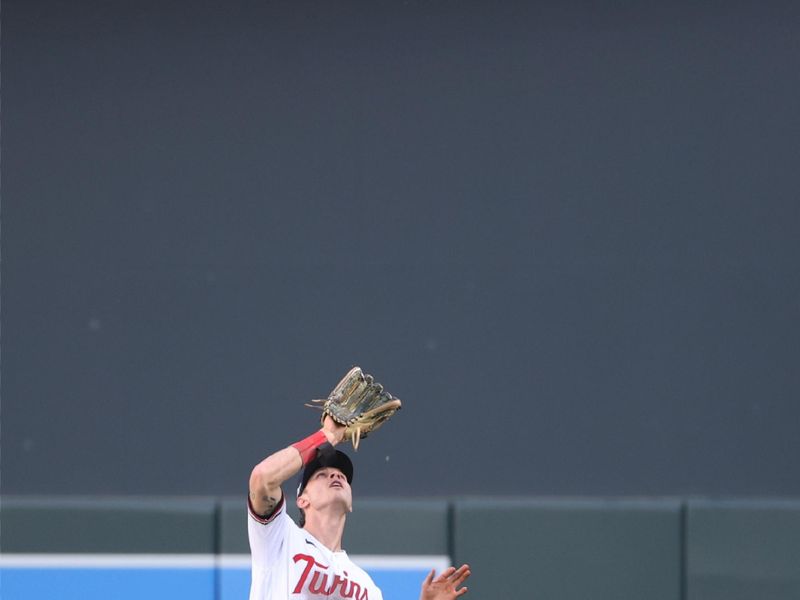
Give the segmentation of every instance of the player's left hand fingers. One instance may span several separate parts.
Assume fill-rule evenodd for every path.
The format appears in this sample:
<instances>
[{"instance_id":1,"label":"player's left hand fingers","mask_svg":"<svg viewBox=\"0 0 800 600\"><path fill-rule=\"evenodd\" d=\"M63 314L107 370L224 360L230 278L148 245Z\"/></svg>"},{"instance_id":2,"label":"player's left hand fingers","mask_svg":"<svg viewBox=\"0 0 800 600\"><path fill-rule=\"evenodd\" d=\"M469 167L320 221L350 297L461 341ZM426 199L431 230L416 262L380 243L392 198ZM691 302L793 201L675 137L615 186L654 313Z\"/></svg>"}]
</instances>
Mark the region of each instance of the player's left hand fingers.
<instances>
[{"instance_id":1,"label":"player's left hand fingers","mask_svg":"<svg viewBox=\"0 0 800 600\"><path fill-rule=\"evenodd\" d=\"M456 570L455 567L449 567L442 572L434 581L434 583L438 582L442 582L448 580L453 574Z\"/></svg>"},{"instance_id":2,"label":"player's left hand fingers","mask_svg":"<svg viewBox=\"0 0 800 600\"><path fill-rule=\"evenodd\" d=\"M460 577L463 573L469 569L468 565L463 565L456 570L454 567L451 567L450 572L448 578L452 581Z\"/></svg>"},{"instance_id":3,"label":"player's left hand fingers","mask_svg":"<svg viewBox=\"0 0 800 600\"><path fill-rule=\"evenodd\" d=\"M471 572L468 565L464 565L454 573L452 582L454 587L457 588L471 575Z\"/></svg>"}]
</instances>

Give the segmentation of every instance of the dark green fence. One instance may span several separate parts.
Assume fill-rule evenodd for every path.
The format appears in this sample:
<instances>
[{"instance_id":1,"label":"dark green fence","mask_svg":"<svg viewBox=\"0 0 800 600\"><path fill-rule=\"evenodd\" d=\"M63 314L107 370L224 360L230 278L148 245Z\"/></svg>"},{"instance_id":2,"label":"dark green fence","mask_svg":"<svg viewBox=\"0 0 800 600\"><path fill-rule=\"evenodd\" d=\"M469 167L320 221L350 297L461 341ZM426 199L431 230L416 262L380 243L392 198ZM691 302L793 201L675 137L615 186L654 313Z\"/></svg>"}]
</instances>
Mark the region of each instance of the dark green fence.
<instances>
[{"instance_id":1,"label":"dark green fence","mask_svg":"<svg viewBox=\"0 0 800 600\"><path fill-rule=\"evenodd\" d=\"M363 499L357 502L345 535L345 549L354 554L449 555L455 563L468 562L472 567L471 596L484 598L528 597L540 600L797 600L800 596L800 501L796 500L564 499ZM49 553L247 554L246 498L151 498L143 499L3 498L0 504L0 550L4 554Z\"/></svg>"}]
</instances>

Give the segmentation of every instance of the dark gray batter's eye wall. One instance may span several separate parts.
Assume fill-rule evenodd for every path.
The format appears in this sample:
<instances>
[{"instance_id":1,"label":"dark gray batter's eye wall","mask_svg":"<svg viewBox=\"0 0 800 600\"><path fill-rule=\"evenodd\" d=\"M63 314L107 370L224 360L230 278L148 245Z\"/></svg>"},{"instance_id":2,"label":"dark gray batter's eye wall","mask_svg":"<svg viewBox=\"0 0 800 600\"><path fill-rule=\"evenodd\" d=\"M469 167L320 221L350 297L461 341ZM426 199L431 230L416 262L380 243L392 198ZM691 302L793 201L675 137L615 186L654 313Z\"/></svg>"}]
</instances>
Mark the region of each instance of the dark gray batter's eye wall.
<instances>
[{"instance_id":1,"label":"dark gray batter's eye wall","mask_svg":"<svg viewBox=\"0 0 800 600\"><path fill-rule=\"evenodd\" d=\"M253 465L266 455L314 431L318 416L302 403L326 394L351 365L360 364L406 403L403 411L357 452L356 494L403 496L465 494L798 495L800 443L800 270L800 9L795 2L480 2L56 1L5 0L2 11L2 491L14 494L239 494Z\"/></svg>"}]
</instances>

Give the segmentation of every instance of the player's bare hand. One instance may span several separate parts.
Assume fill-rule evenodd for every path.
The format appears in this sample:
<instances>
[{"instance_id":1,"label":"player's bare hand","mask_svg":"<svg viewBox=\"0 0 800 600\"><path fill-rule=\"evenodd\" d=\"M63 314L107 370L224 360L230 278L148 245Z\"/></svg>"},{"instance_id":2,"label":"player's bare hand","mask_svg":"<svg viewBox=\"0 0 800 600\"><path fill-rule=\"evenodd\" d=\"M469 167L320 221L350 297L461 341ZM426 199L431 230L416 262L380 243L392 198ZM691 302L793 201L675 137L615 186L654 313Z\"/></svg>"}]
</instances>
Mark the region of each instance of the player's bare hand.
<instances>
[{"instance_id":1,"label":"player's bare hand","mask_svg":"<svg viewBox=\"0 0 800 600\"><path fill-rule=\"evenodd\" d=\"M342 441L346 427L335 422L330 416L326 416L323 425L323 430L329 442L333 445L335 445Z\"/></svg>"},{"instance_id":2,"label":"player's bare hand","mask_svg":"<svg viewBox=\"0 0 800 600\"><path fill-rule=\"evenodd\" d=\"M466 579L470 576L471 572L469 566L465 564L457 569L453 566L446 569L437 577L435 577L435 570L431 570L423 582L420 596L420 600L452 600L464 594L468 591L468 587L460 587Z\"/></svg>"}]
</instances>

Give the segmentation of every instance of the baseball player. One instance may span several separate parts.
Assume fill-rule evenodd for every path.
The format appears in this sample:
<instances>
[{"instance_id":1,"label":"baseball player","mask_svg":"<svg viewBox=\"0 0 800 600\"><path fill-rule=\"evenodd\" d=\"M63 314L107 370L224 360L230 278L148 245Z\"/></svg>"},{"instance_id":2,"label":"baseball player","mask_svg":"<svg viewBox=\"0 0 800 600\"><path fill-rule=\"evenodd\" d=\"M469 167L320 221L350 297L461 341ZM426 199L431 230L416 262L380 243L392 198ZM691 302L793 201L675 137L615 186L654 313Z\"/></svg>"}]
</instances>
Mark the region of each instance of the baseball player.
<instances>
[{"instance_id":1,"label":"baseball player","mask_svg":"<svg viewBox=\"0 0 800 600\"><path fill-rule=\"evenodd\" d=\"M352 492L353 466L346 454L333 448L344 439L346 427L338 424L329 416L325 416L322 428L314 434L271 455L255 466L250 476L248 529L252 560L252 577L250 600L292 600L326 598L332 600L382 600L382 593L367 573L351 561L341 546L347 515L352 511ZM436 577L432 570L422 583L420 600L451 600L467 592L467 587L460 587L470 574L469 566L464 565L457 569L451 567ZM302 470L303 472L296 494L296 502L301 514L299 527L286 513L286 498L280 486Z\"/></svg>"}]
</instances>

